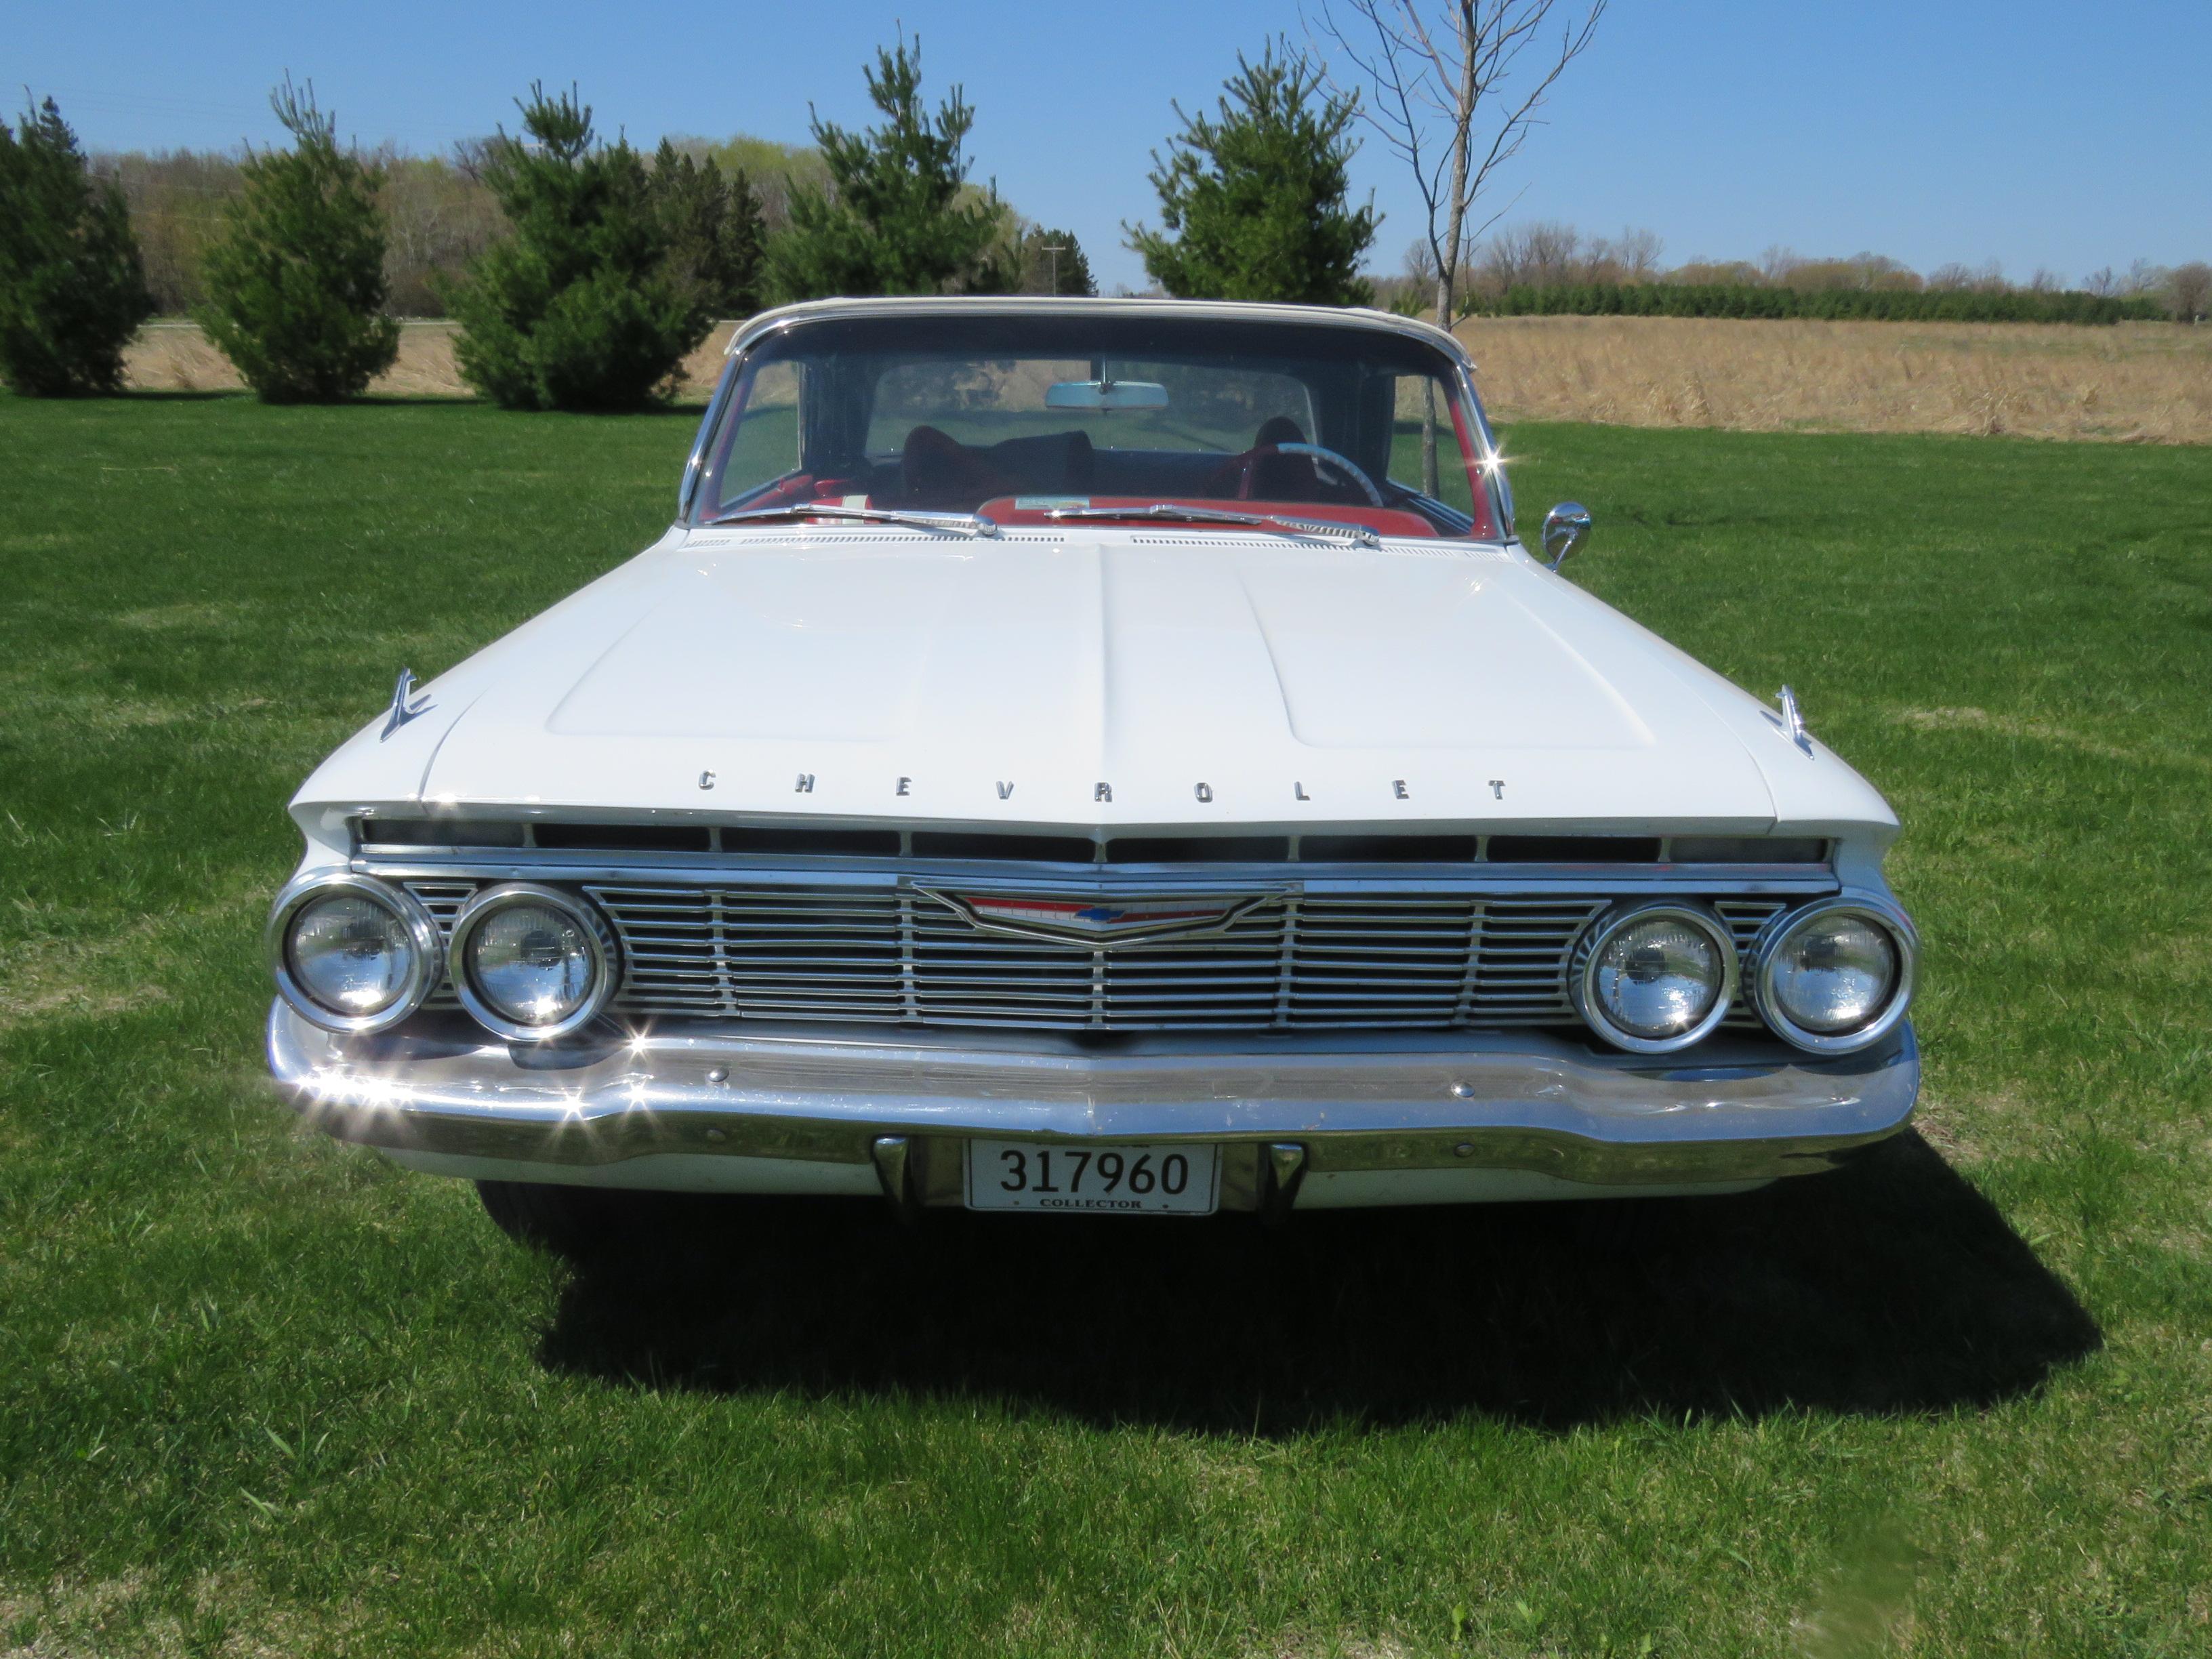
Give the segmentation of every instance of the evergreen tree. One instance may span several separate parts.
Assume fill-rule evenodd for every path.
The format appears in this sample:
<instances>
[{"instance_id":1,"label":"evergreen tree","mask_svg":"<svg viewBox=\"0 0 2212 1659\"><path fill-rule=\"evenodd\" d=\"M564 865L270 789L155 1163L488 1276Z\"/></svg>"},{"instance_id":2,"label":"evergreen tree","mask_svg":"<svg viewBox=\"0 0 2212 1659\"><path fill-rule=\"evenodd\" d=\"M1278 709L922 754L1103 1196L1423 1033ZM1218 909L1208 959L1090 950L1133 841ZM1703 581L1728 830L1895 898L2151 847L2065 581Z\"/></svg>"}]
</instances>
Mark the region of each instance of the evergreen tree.
<instances>
[{"instance_id":1,"label":"evergreen tree","mask_svg":"<svg viewBox=\"0 0 2212 1659\"><path fill-rule=\"evenodd\" d=\"M769 286L781 297L793 300L837 295L919 295L1006 292L1016 283L1006 235L1006 211L994 191L973 192L966 188L968 160L961 152L975 116L956 86L932 120L921 108L920 41L910 51L902 39L895 50L878 49L876 66L865 73L870 95L886 124L857 134L814 118L811 128L830 175L828 190L800 186L790 196L787 228L769 245Z\"/></svg>"},{"instance_id":2,"label":"evergreen tree","mask_svg":"<svg viewBox=\"0 0 2212 1659\"><path fill-rule=\"evenodd\" d=\"M726 177L712 157L695 161L664 137L654 160L651 179L667 244L665 263L670 279L704 325L725 319L746 317L759 308L763 236L763 205L745 172L734 168Z\"/></svg>"},{"instance_id":3,"label":"evergreen tree","mask_svg":"<svg viewBox=\"0 0 2212 1659\"><path fill-rule=\"evenodd\" d=\"M639 407L650 402L707 331L697 293L682 291L669 269L670 235L645 161L624 140L610 146L596 143L590 114L574 92L553 99L534 84L529 102L520 103L529 143L502 132L487 146L482 174L514 233L481 253L448 296L450 312L464 326L455 356L464 378L504 407L520 409L611 410Z\"/></svg>"},{"instance_id":4,"label":"evergreen tree","mask_svg":"<svg viewBox=\"0 0 2212 1659\"><path fill-rule=\"evenodd\" d=\"M242 167L243 192L227 210L222 233L209 249L202 270L209 301L197 314L208 335L264 403L332 402L359 394L398 355L399 324L385 313L385 229L377 199L385 174L336 143L334 118L318 110L312 88L295 89L289 76L270 100L278 119L295 140L292 149L249 154Z\"/></svg>"},{"instance_id":5,"label":"evergreen tree","mask_svg":"<svg viewBox=\"0 0 2212 1659\"><path fill-rule=\"evenodd\" d=\"M1086 257L1073 232L1036 227L1023 236L1019 246L1019 291L1024 294L1068 296L1096 295L1097 285Z\"/></svg>"},{"instance_id":6,"label":"evergreen tree","mask_svg":"<svg viewBox=\"0 0 2212 1659\"><path fill-rule=\"evenodd\" d=\"M70 127L51 98L25 112L16 132L0 122L0 375L19 393L46 397L112 392L122 387L122 351L154 307L121 189L113 180L92 178Z\"/></svg>"},{"instance_id":7,"label":"evergreen tree","mask_svg":"<svg viewBox=\"0 0 2212 1659\"><path fill-rule=\"evenodd\" d=\"M1226 82L1216 116L1177 114L1185 123L1165 161L1156 155L1151 179L1160 197L1164 230L1128 227L1128 246L1141 255L1150 275L1171 295L1335 305L1366 304L1372 290L1357 274L1359 262L1373 241L1380 219L1371 204L1355 210L1347 205L1349 162L1357 145L1346 135L1357 112L1357 100L1326 94L1316 68L1301 59L1278 56L1272 44L1256 66L1239 56L1239 72Z\"/></svg>"}]
</instances>

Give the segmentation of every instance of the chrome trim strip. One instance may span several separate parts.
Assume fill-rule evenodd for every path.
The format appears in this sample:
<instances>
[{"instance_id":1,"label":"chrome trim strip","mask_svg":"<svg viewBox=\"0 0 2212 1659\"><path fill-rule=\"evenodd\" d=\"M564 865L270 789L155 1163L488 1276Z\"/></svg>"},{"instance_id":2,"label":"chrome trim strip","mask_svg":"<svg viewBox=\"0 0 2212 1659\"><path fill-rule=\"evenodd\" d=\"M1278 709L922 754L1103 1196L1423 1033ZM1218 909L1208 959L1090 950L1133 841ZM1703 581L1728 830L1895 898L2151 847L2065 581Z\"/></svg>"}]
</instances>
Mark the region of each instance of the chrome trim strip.
<instances>
[{"instance_id":1,"label":"chrome trim strip","mask_svg":"<svg viewBox=\"0 0 2212 1659\"><path fill-rule=\"evenodd\" d=\"M335 1136L374 1146L588 1167L666 1152L872 1165L882 1137L908 1136L914 1149L972 1136L1073 1142L1188 1140L1250 1148L1295 1142L1313 1172L1510 1167L1596 1185L1744 1181L1814 1171L1905 1127L1913 1109L1920 1066L1909 1025L1881 1052L1814 1060L1750 1042L1667 1066L1533 1034L1395 1034L1393 1042L1334 1033L1327 1041L1249 1040L1231 1049L1169 1036L1097 1047L1027 1033L980 1046L970 1033L856 1037L732 1032L704 1022L672 1024L620 1040L555 1050L446 1036L340 1037L312 1026L276 1001L265 1032L271 1073L307 1118Z\"/></svg>"},{"instance_id":2,"label":"chrome trim strip","mask_svg":"<svg viewBox=\"0 0 2212 1659\"><path fill-rule=\"evenodd\" d=\"M1489 488L1498 543L1509 545L1519 544L1514 521L1514 502L1510 482L1505 474L1505 459L1498 443L1474 380L1474 365L1456 337L1447 335L1458 356L1462 394L1469 404L1483 449L1484 473Z\"/></svg>"},{"instance_id":3,"label":"chrome trim strip","mask_svg":"<svg viewBox=\"0 0 2212 1659\"><path fill-rule=\"evenodd\" d=\"M725 364L693 441L680 479L676 524L690 526L693 504L703 471L708 449L733 392L738 374L738 363L734 356L726 356Z\"/></svg>"},{"instance_id":4,"label":"chrome trim strip","mask_svg":"<svg viewBox=\"0 0 2212 1659\"><path fill-rule=\"evenodd\" d=\"M327 870L294 878L276 896L264 929L264 944L272 974L283 1000L312 1024L331 1032L369 1035L389 1030L417 1012L438 981L443 960L443 940L435 920L415 896L403 889L349 870ZM353 892L386 908L401 921L414 948L414 963L399 997L385 1009L373 1015L344 1017L316 1003L292 973L289 934L291 921L308 902L333 891Z\"/></svg>"},{"instance_id":5,"label":"chrome trim strip","mask_svg":"<svg viewBox=\"0 0 2212 1659\"><path fill-rule=\"evenodd\" d=\"M960 315L1002 310L1016 314L1158 318L1181 315L1223 321L1267 322L1361 330L1411 337L1449 354L1456 362L1472 367L1465 345L1448 331L1425 320L1364 307L1333 307L1246 301L1177 301L1141 297L997 296L853 296L798 302L755 314L734 332L725 356L734 359L760 339L810 322L840 318L911 315Z\"/></svg>"},{"instance_id":6,"label":"chrome trim strip","mask_svg":"<svg viewBox=\"0 0 2212 1659\"><path fill-rule=\"evenodd\" d=\"M998 888L1011 882L1024 888L1085 892L1141 886L1146 893L1237 890L1279 894L1396 890L1488 896L1620 896L1692 893L1718 896L1824 896L1840 891L1835 872L1826 865L1561 866L1479 861L1446 866L1304 863L1127 865L1058 865L1036 862L791 856L762 861L712 854L535 850L521 855L503 849L398 848L356 854L348 866L357 873L392 879L660 881L696 887L787 884L840 884Z\"/></svg>"}]
</instances>

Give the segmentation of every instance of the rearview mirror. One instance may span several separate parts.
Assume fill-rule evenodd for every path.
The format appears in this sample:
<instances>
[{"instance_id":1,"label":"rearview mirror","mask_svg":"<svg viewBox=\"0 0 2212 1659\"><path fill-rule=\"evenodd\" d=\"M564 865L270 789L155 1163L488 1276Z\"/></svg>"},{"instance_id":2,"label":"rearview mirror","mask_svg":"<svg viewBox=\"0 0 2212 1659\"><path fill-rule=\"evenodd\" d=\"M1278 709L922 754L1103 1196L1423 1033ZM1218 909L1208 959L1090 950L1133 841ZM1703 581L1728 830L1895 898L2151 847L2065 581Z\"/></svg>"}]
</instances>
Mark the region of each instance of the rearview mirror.
<instances>
[{"instance_id":1,"label":"rearview mirror","mask_svg":"<svg viewBox=\"0 0 2212 1659\"><path fill-rule=\"evenodd\" d=\"M1541 529L1541 544L1550 568L1555 571L1585 543L1591 531L1593 520L1589 512L1583 504L1570 501L1556 505L1546 514Z\"/></svg>"},{"instance_id":2,"label":"rearview mirror","mask_svg":"<svg viewBox=\"0 0 2212 1659\"><path fill-rule=\"evenodd\" d=\"M1167 388L1162 384L1130 381L1096 380L1054 383L1047 391L1046 405L1048 409L1081 410L1097 412L1167 408L1170 401Z\"/></svg>"}]
</instances>

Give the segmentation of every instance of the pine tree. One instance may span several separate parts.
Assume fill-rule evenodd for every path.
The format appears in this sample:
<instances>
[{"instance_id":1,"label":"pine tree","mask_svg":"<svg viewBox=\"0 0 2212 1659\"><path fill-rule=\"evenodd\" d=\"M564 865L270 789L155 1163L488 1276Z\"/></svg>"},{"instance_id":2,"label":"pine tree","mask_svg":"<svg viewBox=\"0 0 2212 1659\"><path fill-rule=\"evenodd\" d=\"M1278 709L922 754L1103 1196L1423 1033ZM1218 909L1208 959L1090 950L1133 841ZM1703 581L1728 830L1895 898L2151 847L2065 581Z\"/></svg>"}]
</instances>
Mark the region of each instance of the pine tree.
<instances>
[{"instance_id":1,"label":"pine tree","mask_svg":"<svg viewBox=\"0 0 2212 1659\"><path fill-rule=\"evenodd\" d=\"M742 168L725 175L713 157L696 160L664 138L653 161L652 184L667 243L665 265L671 280L703 324L747 316L759 308L763 235L763 204Z\"/></svg>"},{"instance_id":2,"label":"pine tree","mask_svg":"<svg viewBox=\"0 0 2212 1659\"><path fill-rule=\"evenodd\" d=\"M384 173L337 144L335 117L319 111L311 85L295 89L289 76L270 100L278 119L295 141L291 149L251 153L242 165L243 192L226 211L223 231L206 252L202 276L210 301L197 314L208 335L263 402L332 402L357 395L396 359L400 328L385 313L385 229L377 199Z\"/></svg>"},{"instance_id":3,"label":"pine tree","mask_svg":"<svg viewBox=\"0 0 2212 1659\"><path fill-rule=\"evenodd\" d=\"M1372 289L1357 275L1359 262L1373 241L1380 219L1371 204L1355 210L1347 205L1349 162L1357 145L1346 136L1357 112L1357 100L1326 94L1315 66L1270 46L1256 66L1240 56L1238 73L1226 81L1216 116L1189 116L1176 106L1185 126L1149 176L1160 198L1164 231L1128 227L1128 246L1144 258L1148 272L1170 295L1334 305L1369 304Z\"/></svg>"},{"instance_id":4,"label":"pine tree","mask_svg":"<svg viewBox=\"0 0 2212 1659\"><path fill-rule=\"evenodd\" d=\"M1018 250L1020 292L1026 294L1070 296L1093 296L1098 292L1089 263L1075 235L1069 231L1036 227L1023 236Z\"/></svg>"},{"instance_id":5,"label":"pine tree","mask_svg":"<svg viewBox=\"0 0 2212 1659\"><path fill-rule=\"evenodd\" d=\"M838 295L919 295L1006 292L1015 284L1004 208L993 190L977 193L966 188L968 160L961 152L975 116L957 86L930 119L920 100L921 41L878 51L876 66L864 72L871 97L886 123L857 134L814 118L811 131L830 172L830 187L794 189L789 203L787 227L769 245L769 286L781 298L793 300Z\"/></svg>"},{"instance_id":6,"label":"pine tree","mask_svg":"<svg viewBox=\"0 0 2212 1659\"><path fill-rule=\"evenodd\" d=\"M16 132L0 122L0 375L19 394L58 396L117 392L123 384L123 349L154 308L122 191L113 180L92 178L74 136L51 98L25 112Z\"/></svg>"},{"instance_id":7,"label":"pine tree","mask_svg":"<svg viewBox=\"0 0 2212 1659\"><path fill-rule=\"evenodd\" d=\"M590 107L580 105L574 89L555 99L534 84L529 102L519 103L529 143L501 132L488 147L482 174L514 233L482 253L447 296L450 312L463 325L455 356L464 378L505 407L519 409L613 410L641 407L653 400L707 331L698 291L683 292L669 269L670 236L644 160L623 140L609 146L595 142Z\"/></svg>"}]
</instances>

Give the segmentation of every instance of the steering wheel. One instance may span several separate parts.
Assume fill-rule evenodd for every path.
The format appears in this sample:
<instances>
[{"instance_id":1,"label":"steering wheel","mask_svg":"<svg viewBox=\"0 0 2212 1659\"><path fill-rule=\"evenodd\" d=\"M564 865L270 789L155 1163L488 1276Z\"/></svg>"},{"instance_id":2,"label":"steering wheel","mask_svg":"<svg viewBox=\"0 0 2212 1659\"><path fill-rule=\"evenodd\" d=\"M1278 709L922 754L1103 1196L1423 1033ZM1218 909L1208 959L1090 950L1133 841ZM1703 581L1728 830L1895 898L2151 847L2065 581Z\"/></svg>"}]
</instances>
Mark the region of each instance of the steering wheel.
<instances>
[{"instance_id":1,"label":"steering wheel","mask_svg":"<svg viewBox=\"0 0 2212 1659\"><path fill-rule=\"evenodd\" d=\"M1370 504L1378 507L1383 506L1383 497L1369 476L1353 462L1337 452L1318 445L1299 441L1287 441L1255 447L1237 459L1237 500L1251 500L1259 462L1269 454L1301 454L1312 459L1318 467L1327 467L1356 485L1365 495Z\"/></svg>"}]
</instances>

